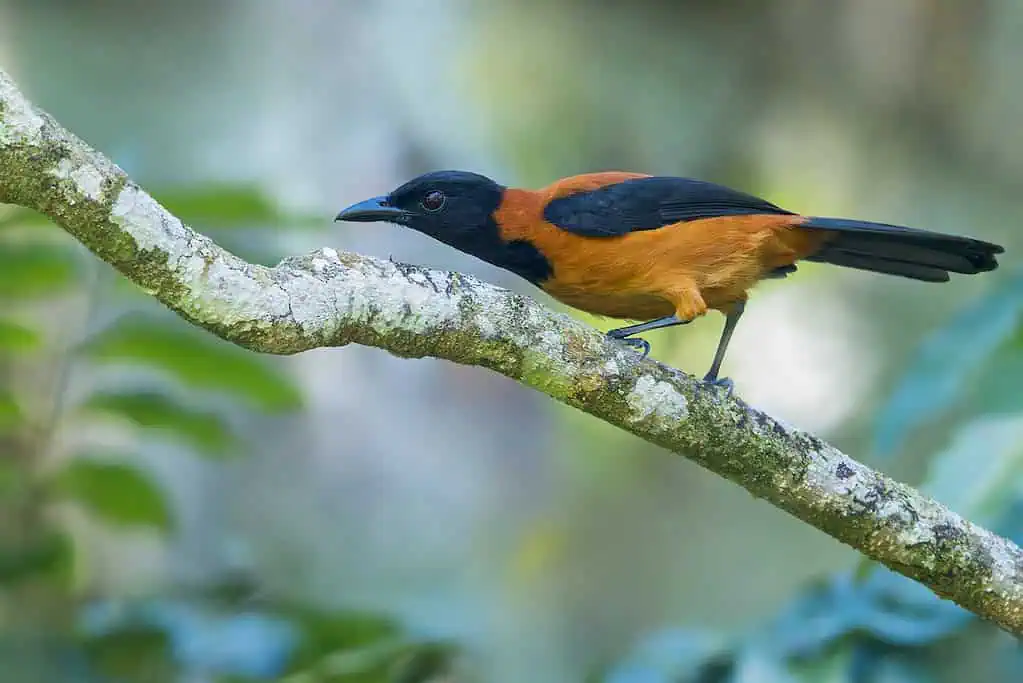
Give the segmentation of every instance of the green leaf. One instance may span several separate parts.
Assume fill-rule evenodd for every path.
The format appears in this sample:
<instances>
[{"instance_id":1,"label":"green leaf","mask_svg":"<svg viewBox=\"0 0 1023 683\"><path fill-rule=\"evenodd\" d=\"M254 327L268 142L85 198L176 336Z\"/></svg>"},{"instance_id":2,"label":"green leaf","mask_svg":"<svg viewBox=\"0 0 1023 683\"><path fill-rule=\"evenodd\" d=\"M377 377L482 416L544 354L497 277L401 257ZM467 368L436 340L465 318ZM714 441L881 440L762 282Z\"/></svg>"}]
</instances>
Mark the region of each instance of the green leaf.
<instances>
[{"instance_id":1,"label":"green leaf","mask_svg":"<svg viewBox=\"0 0 1023 683\"><path fill-rule=\"evenodd\" d=\"M397 683L420 683L426 681L432 681L455 680L454 670L459 651L458 647L449 643L426 643L410 645L405 652L397 656L389 668L391 680Z\"/></svg>"},{"instance_id":2,"label":"green leaf","mask_svg":"<svg viewBox=\"0 0 1023 683\"><path fill-rule=\"evenodd\" d=\"M125 419L141 427L164 431L169 435L187 443L201 454L209 456L221 456L230 455L237 442L229 427L220 416L191 409L175 401L172 397L153 391L119 392L110 391L93 394L81 406L82 411L105 414Z\"/></svg>"},{"instance_id":3,"label":"green leaf","mask_svg":"<svg viewBox=\"0 0 1023 683\"><path fill-rule=\"evenodd\" d=\"M11 393L0 388L0 435L12 433L22 426L23 422L23 415L20 406L17 401Z\"/></svg>"},{"instance_id":4,"label":"green leaf","mask_svg":"<svg viewBox=\"0 0 1023 683\"><path fill-rule=\"evenodd\" d=\"M162 370L188 386L199 389L214 390L231 394L266 412L283 412L295 410L301 406L303 396L289 377L271 365L268 359L219 339L207 332L191 328L182 322L168 323L151 317L124 317L85 345L83 350L88 357L98 361L145 365Z\"/></svg>"},{"instance_id":5,"label":"green leaf","mask_svg":"<svg viewBox=\"0 0 1023 683\"><path fill-rule=\"evenodd\" d=\"M23 352L33 350L39 346L41 338L38 332L16 322L0 318L0 351L7 352Z\"/></svg>"},{"instance_id":6,"label":"green leaf","mask_svg":"<svg viewBox=\"0 0 1023 683\"><path fill-rule=\"evenodd\" d=\"M30 538L26 544L18 547L0 546L0 584L8 585L28 579L47 577L65 579L70 575L73 562L73 543L65 534L54 530L47 530Z\"/></svg>"},{"instance_id":7,"label":"green leaf","mask_svg":"<svg viewBox=\"0 0 1023 683\"><path fill-rule=\"evenodd\" d=\"M828 653L789 664L791 676L780 675L778 681L785 681L809 683L849 683L848 672L851 663L852 653L848 648L837 648Z\"/></svg>"},{"instance_id":8,"label":"green leaf","mask_svg":"<svg viewBox=\"0 0 1023 683\"><path fill-rule=\"evenodd\" d=\"M874 436L874 450L879 455L887 455L897 450L913 431L937 419L961 399L985 363L1015 332L1023 305L1023 275L1017 275L961 311L922 344L886 404L879 409Z\"/></svg>"},{"instance_id":9,"label":"green leaf","mask_svg":"<svg viewBox=\"0 0 1023 683\"><path fill-rule=\"evenodd\" d=\"M87 639L84 643L84 651L92 665L103 674L103 680L134 681L146 681L152 683L171 683L180 679L170 636L159 626L134 625Z\"/></svg>"},{"instance_id":10,"label":"green leaf","mask_svg":"<svg viewBox=\"0 0 1023 683\"><path fill-rule=\"evenodd\" d=\"M283 617L292 621L301 629L303 636L300 646L294 655L289 669L294 672L313 665L332 653L384 646L389 650L401 636L396 624L390 620L376 615L347 611L331 613L296 605L280 604L275 611Z\"/></svg>"},{"instance_id":11,"label":"green leaf","mask_svg":"<svg viewBox=\"0 0 1023 683\"><path fill-rule=\"evenodd\" d=\"M13 298L33 298L51 295L66 289L75 281L78 273L78 264L74 252L68 247L50 244L1 244L0 249L0 297Z\"/></svg>"},{"instance_id":12,"label":"green leaf","mask_svg":"<svg viewBox=\"0 0 1023 683\"><path fill-rule=\"evenodd\" d=\"M259 224L279 223L282 219L275 203L257 187L245 185L202 185L195 187L180 187L153 194L165 208L185 222L220 227L239 225L254 227Z\"/></svg>"},{"instance_id":13,"label":"green leaf","mask_svg":"<svg viewBox=\"0 0 1023 683\"><path fill-rule=\"evenodd\" d=\"M163 493L148 475L129 465L93 459L86 455L77 457L55 475L53 482L57 494L74 501L100 520L122 526L143 526L154 527L162 531L170 531L174 524Z\"/></svg>"}]
</instances>

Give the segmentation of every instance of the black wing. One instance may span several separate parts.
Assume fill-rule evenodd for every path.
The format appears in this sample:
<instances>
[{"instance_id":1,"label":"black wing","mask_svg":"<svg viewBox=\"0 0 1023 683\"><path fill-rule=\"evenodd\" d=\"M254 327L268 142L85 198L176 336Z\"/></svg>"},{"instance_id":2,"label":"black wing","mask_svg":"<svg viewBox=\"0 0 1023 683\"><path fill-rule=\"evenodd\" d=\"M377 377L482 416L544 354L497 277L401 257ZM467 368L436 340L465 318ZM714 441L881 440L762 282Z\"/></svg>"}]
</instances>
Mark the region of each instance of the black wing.
<instances>
[{"instance_id":1,"label":"black wing","mask_svg":"<svg viewBox=\"0 0 1023 683\"><path fill-rule=\"evenodd\" d=\"M631 179L590 191L586 191L550 201L543 214L546 221L563 229L584 236L617 236L634 231L654 229L679 222L733 215L767 214L790 215L794 214L760 198L709 182L677 177L651 177Z\"/></svg>"}]
</instances>

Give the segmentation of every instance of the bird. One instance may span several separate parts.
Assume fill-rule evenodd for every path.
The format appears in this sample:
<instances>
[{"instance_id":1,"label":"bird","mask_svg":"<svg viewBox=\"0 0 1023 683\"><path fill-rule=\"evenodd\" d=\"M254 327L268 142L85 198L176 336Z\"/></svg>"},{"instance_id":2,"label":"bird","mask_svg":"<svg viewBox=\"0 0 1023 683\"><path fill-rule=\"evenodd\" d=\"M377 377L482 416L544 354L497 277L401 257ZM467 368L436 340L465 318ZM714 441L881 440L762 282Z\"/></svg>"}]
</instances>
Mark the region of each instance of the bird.
<instances>
[{"instance_id":1,"label":"bird","mask_svg":"<svg viewBox=\"0 0 1023 683\"><path fill-rule=\"evenodd\" d=\"M565 305L600 317L639 322L609 330L605 335L636 349L644 359L652 348L640 333L687 324L713 310L726 316L715 354L702 382L732 390L735 382L719 375L730 342L754 286L763 281L790 277L803 260L933 283L950 281L950 273L971 275L995 270L1004 247L974 238L864 220L806 215L790 211L755 195L702 179L622 171L597 171L560 178L537 190L505 186L485 175L471 171L441 170L420 174L386 194L355 203L336 214L335 221L391 223L413 229L462 252L517 275Z\"/></svg>"}]
</instances>

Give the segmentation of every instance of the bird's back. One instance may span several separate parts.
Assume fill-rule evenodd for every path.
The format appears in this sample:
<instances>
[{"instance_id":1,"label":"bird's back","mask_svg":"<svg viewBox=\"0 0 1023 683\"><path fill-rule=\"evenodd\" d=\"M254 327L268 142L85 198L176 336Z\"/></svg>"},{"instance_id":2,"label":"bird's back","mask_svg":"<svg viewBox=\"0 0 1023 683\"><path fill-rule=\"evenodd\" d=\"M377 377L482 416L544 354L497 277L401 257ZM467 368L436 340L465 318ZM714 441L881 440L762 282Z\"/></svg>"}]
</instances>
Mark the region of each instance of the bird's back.
<instances>
[{"instance_id":1,"label":"bird's back","mask_svg":"<svg viewBox=\"0 0 1023 683\"><path fill-rule=\"evenodd\" d=\"M528 240L551 264L551 277L537 284L551 295L569 305L591 313L619 318L641 319L672 314L680 290L698 290L710 308L726 308L772 270L790 263L819 241L791 229L799 218L791 214L753 214L666 223L649 229L633 229L616 225L613 207L605 218L611 234L600 236L581 234L550 222L545 215L552 201L568 197L585 197L589 192L651 175L624 172L604 172L566 178L538 190L509 189L495 216L503 241Z\"/></svg>"}]
</instances>

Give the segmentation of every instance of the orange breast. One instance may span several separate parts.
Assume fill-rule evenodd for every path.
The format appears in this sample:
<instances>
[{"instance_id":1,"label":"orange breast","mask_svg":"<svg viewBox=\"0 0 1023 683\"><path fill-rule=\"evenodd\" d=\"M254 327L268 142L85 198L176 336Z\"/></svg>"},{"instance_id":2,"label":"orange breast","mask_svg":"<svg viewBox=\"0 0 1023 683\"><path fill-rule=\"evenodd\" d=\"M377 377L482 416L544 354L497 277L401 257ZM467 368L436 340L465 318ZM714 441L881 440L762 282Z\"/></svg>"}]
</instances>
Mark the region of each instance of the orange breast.
<instances>
[{"instance_id":1,"label":"orange breast","mask_svg":"<svg viewBox=\"0 0 1023 683\"><path fill-rule=\"evenodd\" d=\"M653 230L639 231L616 237L582 237L543 221L543 206L566 189L556 185L539 192L509 189L501 207L495 215L505 240L528 239L544 254L553 267L553 276L540 286L556 299L581 310L608 317L647 320L677 313L689 317L703 314L708 308L727 311L733 304L746 298L748 290L772 271L815 252L829 233L798 229L801 216L769 215L731 216L679 223ZM591 177L590 183L604 179Z\"/></svg>"}]
</instances>

